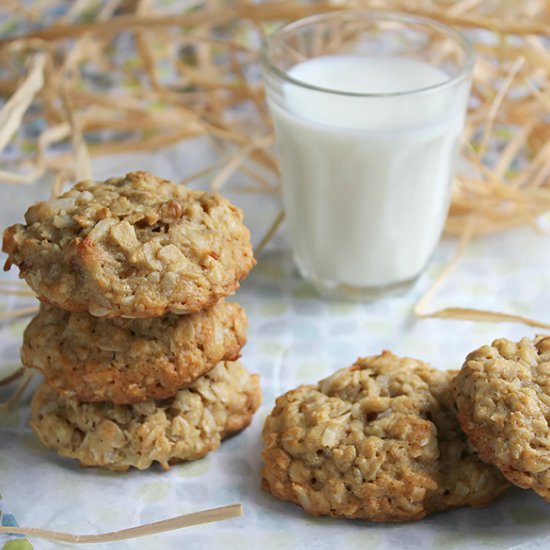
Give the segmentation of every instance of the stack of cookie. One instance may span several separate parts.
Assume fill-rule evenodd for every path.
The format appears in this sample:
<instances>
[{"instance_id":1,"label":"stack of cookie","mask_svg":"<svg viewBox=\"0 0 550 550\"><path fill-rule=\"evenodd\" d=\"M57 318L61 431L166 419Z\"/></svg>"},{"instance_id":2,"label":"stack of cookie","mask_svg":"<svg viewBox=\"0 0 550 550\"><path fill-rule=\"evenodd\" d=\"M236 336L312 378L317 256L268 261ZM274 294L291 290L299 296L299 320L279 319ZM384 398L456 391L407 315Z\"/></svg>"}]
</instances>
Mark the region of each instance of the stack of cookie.
<instances>
[{"instance_id":1,"label":"stack of cookie","mask_svg":"<svg viewBox=\"0 0 550 550\"><path fill-rule=\"evenodd\" d=\"M222 439L248 426L261 401L258 376L249 374L237 361L246 339L247 318L240 305L222 300L235 291L254 264L249 232L242 222L242 213L219 194L193 191L142 171L98 183L82 181L58 198L32 205L25 214L26 225L17 224L5 230L3 248L8 254L6 269L14 264L43 303L25 332L22 353L23 365L41 371L45 379L33 398L32 426L44 444L86 466L96 465L115 470L144 469L157 460L164 468L177 461L195 459L218 447Z\"/></svg>"}]
</instances>

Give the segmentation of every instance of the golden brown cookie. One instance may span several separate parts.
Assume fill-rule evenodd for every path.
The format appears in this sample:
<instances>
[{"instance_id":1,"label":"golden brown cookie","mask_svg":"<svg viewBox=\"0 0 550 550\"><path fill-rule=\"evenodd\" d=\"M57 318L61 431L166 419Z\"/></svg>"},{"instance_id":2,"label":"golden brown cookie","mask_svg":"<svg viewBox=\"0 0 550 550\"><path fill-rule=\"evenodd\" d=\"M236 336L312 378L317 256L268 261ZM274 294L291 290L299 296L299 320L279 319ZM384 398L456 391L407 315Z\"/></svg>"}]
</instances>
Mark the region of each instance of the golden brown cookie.
<instances>
[{"instance_id":1,"label":"golden brown cookie","mask_svg":"<svg viewBox=\"0 0 550 550\"><path fill-rule=\"evenodd\" d=\"M488 504L506 488L507 484L497 469L482 462L459 429L449 383L456 372L436 370L415 359L400 358L385 350L382 355L359 359L351 368L343 369L313 386L302 386L278 398L274 409L266 421L263 432L264 450L263 487L278 498L296 503L310 514L360 518L381 522L418 520L430 513L460 506L482 506Z\"/></svg>"},{"instance_id":2,"label":"golden brown cookie","mask_svg":"<svg viewBox=\"0 0 550 550\"><path fill-rule=\"evenodd\" d=\"M219 194L192 190L144 172L132 172L121 178L112 178L103 182L82 181L57 198L30 206L25 215L26 225L15 224L4 231L3 250L8 254L5 269L17 264L23 277L42 300L69 311L87 311L97 317L156 317L171 312L181 314L195 312L210 306L222 297L233 293L254 264L249 232L243 223L242 212Z\"/></svg>"},{"instance_id":3,"label":"golden brown cookie","mask_svg":"<svg viewBox=\"0 0 550 550\"><path fill-rule=\"evenodd\" d=\"M249 374L238 362L223 362L188 387L179 391L172 398L161 401L150 400L132 405L115 405L111 403L85 404L60 396L45 383L39 387L33 399L31 425L43 444L56 450L61 456L79 459L81 466L98 466L111 470L123 471L133 467L146 470L155 460L165 469L180 461L197 459L220 446L221 440L248 426L261 401L261 393L258 376Z\"/></svg>"},{"instance_id":4,"label":"golden brown cookie","mask_svg":"<svg viewBox=\"0 0 550 550\"><path fill-rule=\"evenodd\" d=\"M65 396L84 402L111 401L118 404L129 404L148 399L162 399L172 396L176 391L207 372L220 362L237 360L246 341L247 318L244 311L238 304L221 301L211 308L194 314L184 315L168 314L162 317L147 319L98 318L84 312L69 312L44 304L25 330L21 354L23 365L40 370L50 385Z\"/></svg>"},{"instance_id":5,"label":"golden brown cookie","mask_svg":"<svg viewBox=\"0 0 550 550\"><path fill-rule=\"evenodd\" d=\"M462 427L471 442L478 450L483 460L495 464L509 481L523 488L532 488L550 503L550 336L538 336L533 340L524 337L518 344L505 339L497 339L489 346L484 346L470 353L453 384L458 410L458 418Z\"/></svg>"}]
</instances>

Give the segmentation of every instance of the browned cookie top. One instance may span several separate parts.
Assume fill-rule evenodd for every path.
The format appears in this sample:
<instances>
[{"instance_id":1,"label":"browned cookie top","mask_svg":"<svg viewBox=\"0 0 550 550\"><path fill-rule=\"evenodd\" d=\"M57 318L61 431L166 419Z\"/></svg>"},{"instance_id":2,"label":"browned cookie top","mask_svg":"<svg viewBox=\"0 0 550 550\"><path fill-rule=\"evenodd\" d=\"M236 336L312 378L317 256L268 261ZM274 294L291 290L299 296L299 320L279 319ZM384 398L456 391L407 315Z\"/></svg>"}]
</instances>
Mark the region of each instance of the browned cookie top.
<instances>
[{"instance_id":1,"label":"browned cookie top","mask_svg":"<svg viewBox=\"0 0 550 550\"><path fill-rule=\"evenodd\" d=\"M263 431L264 455L263 485L276 497L297 503L311 514L363 518L375 521L403 521L420 519L428 513L457 506L488 504L507 486L498 470L481 462L458 427L448 384L455 373L436 370L415 359L400 358L387 351L381 355L359 359L351 368L343 369L314 386L302 386L278 398L275 408L267 419Z\"/></svg>"},{"instance_id":2,"label":"browned cookie top","mask_svg":"<svg viewBox=\"0 0 550 550\"><path fill-rule=\"evenodd\" d=\"M19 267L21 275L43 300L70 311L87 311L98 317L146 317L161 316L168 312L181 313L195 312L211 305L221 298L234 292L254 264L249 232L243 223L242 212L219 194L192 190L144 172L132 172L121 178L112 178L104 182L82 181L57 198L30 206L25 215L26 225L15 224L4 231L3 249L8 255L5 270L13 264Z\"/></svg>"},{"instance_id":3,"label":"browned cookie top","mask_svg":"<svg viewBox=\"0 0 550 550\"><path fill-rule=\"evenodd\" d=\"M461 426L483 459L496 465L511 482L524 488L532 488L550 502L550 336L538 336L533 340L524 337L518 344L505 339L497 339L489 346L484 346L469 354L462 369L454 381L454 388Z\"/></svg>"},{"instance_id":4,"label":"browned cookie top","mask_svg":"<svg viewBox=\"0 0 550 550\"><path fill-rule=\"evenodd\" d=\"M175 462L196 459L219 447L222 439L246 427L250 422L261 401L261 393L258 376L249 374L238 362L222 362L187 388L182 389L169 399L158 401L150 400L131 405L117 405L110 403L98 403L86 404L60 396L45 383L39 387L33 399L31 425L45 446L53 448L62 456L78 459L83 466L99 466L112 470L126 470L130 467L144 469L150 467L155 460L165 469Z\"/></svg>"},{"instance_id":5,"label":"browned cookie top","mask_svg":"<svg viewBox=\"0 0 550 550\"><path fill-rule=\"evenodd\" d=\"M133 403L147 399L163 399L171 396L179 389L207 372L222 360L231 361L239 359L240 351L246 340L247 319L244 310L237 304L221 300L210 309L187 315L168 314L162 317L146 319L98 318L84 312L69 312L44 304L25 330L21 354L24 365L41 371L49 384L59 392L83 402L110 401L120 404Z\"/></svg>"}]
</instances>

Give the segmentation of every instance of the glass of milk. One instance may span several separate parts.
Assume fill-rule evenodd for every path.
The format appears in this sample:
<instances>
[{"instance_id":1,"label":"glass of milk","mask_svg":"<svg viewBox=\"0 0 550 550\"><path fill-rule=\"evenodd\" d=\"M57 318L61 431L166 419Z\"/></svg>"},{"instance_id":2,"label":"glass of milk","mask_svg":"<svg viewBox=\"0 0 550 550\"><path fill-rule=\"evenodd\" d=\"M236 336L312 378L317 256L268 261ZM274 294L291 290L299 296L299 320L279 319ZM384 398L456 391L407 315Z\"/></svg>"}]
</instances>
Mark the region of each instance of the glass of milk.
<instances>
[{"instance_id":1,"label":"glass of milk","mask_svg":"<svg viewBox=\"0 0 550 550\"><path fill-rule=\"evenodd\" d=\"M472 47L461 33L432 20L401 14L355 11L328 13L302 19L283 26L266 41L261 55L269 105L275 127L282 174L284 205L295 261L303 276L313 282L322 295L358 299L370 299L410 287L426 266L440 238L449 206L453 179L469 93L473 60Z\"/></svg>"}]
</instances>

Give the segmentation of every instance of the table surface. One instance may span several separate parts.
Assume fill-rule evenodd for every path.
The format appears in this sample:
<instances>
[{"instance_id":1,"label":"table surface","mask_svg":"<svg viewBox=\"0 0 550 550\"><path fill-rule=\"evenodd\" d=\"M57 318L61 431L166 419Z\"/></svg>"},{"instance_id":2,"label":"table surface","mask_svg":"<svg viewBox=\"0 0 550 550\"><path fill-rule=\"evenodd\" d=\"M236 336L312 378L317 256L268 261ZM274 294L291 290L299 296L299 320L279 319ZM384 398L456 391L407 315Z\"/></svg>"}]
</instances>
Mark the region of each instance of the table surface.
<instances>
[{"instance_id":1,"label":"table surface","mask_svg":"<svg viewBox=\"0 0 550 550\"><path fill-rule=\"evenodd\" d=\"M239 502L245 507L243 518L105 546L100 548L205 548L273 549L278 548L379 548L468 548L529 549L550 547L550 506L530 491L511 489L494 505L484 510L464 509L438 514L414 524L393 525L309 517L294 505L277 501L260 489L261 451L260 431L277 395L300 384L314 382L337 369L351 364L357 356L375 354L384 349L425 360L442 369L459 368L468 352L500 336L515 339L536 334L538 330L515 324L499 324L415 319L411 312L414 304L454 252L456 241L443 239L429 267L413 289L405 295L368 304L323 301L316 297L310 285L299 278L293 267L283 229L261 257L235 297L245 308L249 317L249 341L243 352L243 364L250 370L261 374L264 401L251 426L202 460L174 466L168 473L157 468L120 474L82 468L42 447L28 427L30 392L26 393L18 408L10 414L0 413L0 506L2 522L82 534L116 530L193 511ZM545 289L550 279L550 237L525 228L475 241L434 302L433 307L460 306L502 310L550 321L550 298ZM137 169L147 169L161 176L179 180L210 162L213 154L207 142L199 141L152 154L105 157L94 163L94 177L99 179ZM236 177L224 192L245 211L245 219L257 244L279 209L278 197L242 192ZM45 182L31 187L0 187L0 220L2 227L18 221L29 204L49 194ZM22 332L28 318L0 325L0 378L18 367ZM33 300L1 295L0 311L31 305ZM32 539L35 549L61 548L65 545ZM15 271L2 275L2 280L17 278ZM3 400L15 385L0 391ZM13 538L0 535L0 546Z\"/></svg>"}]
</instances>

